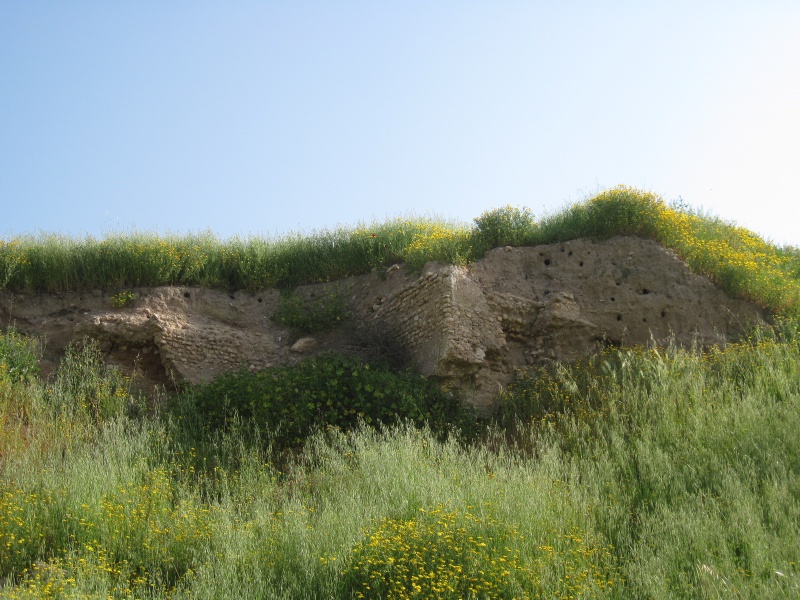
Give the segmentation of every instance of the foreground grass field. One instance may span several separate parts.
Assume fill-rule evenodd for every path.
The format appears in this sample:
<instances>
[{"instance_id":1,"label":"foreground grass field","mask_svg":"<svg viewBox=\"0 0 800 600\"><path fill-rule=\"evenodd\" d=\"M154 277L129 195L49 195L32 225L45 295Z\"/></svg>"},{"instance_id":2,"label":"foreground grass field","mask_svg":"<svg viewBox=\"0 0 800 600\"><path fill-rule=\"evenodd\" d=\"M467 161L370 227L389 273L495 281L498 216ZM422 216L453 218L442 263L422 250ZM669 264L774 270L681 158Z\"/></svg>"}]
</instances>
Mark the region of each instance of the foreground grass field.
<instances>
[{"instance_id":1,"label":"foreground grass field","mask_svg":"<svg viewBox=\"0 0 800 600\"><path fill-rule=\"evenodd\" d=\"M189 392L174 399L172 412L135 417L141 408L117 374L106 372L89 350L71 353L55 379L44 383L25 368L31 342L13 334L4 335L0 395L0 597L7 598L731 598L795 598L800 592L800 331L787 323L780 339L763 335L705 354L683 350L610 350L587 363L523 376L509 392L498 422L467 438L406 426L319 431L292 453L270 448L269 432L255 432L244 425L220 432L205 427Z\"/></svg>"},{"instance_id":2,"label":"foreground grass field","mask_svg":"<svg viewBox=\"0 0 800 600\"><path fill-rule=\"evenodd\" d=\"M396 224L336 234L373 253L359 268L330 259L331 271L302 271L304 280L337 276L401 257L469 260L494 245L624 233L657 237L734 293L757 300L778 314L774 329L755 331L737 342L705 352L688 349L609 349L579 364L522 372L504 396L494 421L470 423L464 414L458 431L437 420L430 428L405 423L345 430L322 426L301 444L287 445L280 430L257 429L251 422L234 421L218 428L209 426L209 388L188 389L172 397L146 401L130 392L129 381L105 367L94 346L73 347L52 379L42 381L37 370L38 343L10 330L0 336L0 598L797 598L800 594L800 327L797 320L798 258L796 250L774 248L742 229L668 207L652 196L620 187L536 225L527 212L508 208L483 215L471 229L430 223L387 249L373 240L411 226ZM101 259L103 242L42 238L5 242L3 257L6 289L54 289L141 284L132 273L156 273L160 250L127 255L139 239L155 245L172 241L146 237L119 239L121 263L98 273L79 265ZM319 237L306 240L302 262L340 247ZM296 283L296 277L269 280L269 272L251 284ZM213 283L183 268L184 283ZM209 239L210 253L235 247ZM294 246L285 240L270 247L277 255ZM256 250L253 240L241 243L242 257ZM214 283L233 286L234 278Z\"/></svg>"}]
</instances>

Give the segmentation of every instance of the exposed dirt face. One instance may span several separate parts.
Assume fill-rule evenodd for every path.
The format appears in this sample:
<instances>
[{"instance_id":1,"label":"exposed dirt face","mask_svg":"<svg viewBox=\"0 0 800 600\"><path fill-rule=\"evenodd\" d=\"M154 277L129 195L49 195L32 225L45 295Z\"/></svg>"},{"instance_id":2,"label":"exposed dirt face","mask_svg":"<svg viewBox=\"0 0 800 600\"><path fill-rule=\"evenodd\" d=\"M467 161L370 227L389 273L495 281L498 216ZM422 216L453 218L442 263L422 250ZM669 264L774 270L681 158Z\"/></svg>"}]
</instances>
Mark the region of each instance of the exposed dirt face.
<instances>
[{"instance_id":1,"label":"exposed dirt face","mask_svg":"<svg viewBox=\"0 0 800 600\"><path fill-rule=\"evenodd\" d=\"M693 274L675 255L654 242L627 236L605 241L578 240L528 248L498 248L468 268L430 263L419 276L397 265L385 273L352 277L330 284L301 286L296 293L312 301L333 292L346 302L351 318L336 330L309 339L272 320L281 294L273 288L256 293L177 287L134 289L137 299L125 308L113 308L110 296L120 290L57 294L0 293L0 322L45 339L44 373L53 371L68 344L87 336L98 341L109 362L129 373L136 372L140 388L186 381L196 383L244 366L253 370L295 362L325 350L357 352L370 356L381 355L400 363L406 358L422 372L457 388L472 405L490 409L498 389L510 382L519 367L550 361L571 361L591 353L604 344L639 345L664 343L673 336L677 344L715 344L738 334L747 325L766 321L768 316L755 305L729 298L707 279Z\"/></svg>"}]
</instances>

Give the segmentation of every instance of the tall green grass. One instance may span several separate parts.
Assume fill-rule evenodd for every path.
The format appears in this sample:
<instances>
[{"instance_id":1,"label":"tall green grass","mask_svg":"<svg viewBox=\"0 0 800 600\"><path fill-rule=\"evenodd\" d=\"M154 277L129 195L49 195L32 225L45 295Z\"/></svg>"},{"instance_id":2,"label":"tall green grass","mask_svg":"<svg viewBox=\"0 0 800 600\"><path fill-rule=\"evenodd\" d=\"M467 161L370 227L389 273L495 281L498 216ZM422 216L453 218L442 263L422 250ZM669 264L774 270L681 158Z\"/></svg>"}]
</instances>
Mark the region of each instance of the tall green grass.
<instances>
[{"instance_id":1,"label":"tall green grass","mask_svg":"<svg viewBox=\"0 0 800 600\"><path fill-rule=\"evenodd\" d=\"M415 217L311 233L307 235L291 234L271 239L254 237L220 240L211 233L161 236L145 233L115 234L100 240L90 237L83 239L44 234L0 241L0 289L56 291L182 284L236 289L289 288L302 283L331 281L403 261L415 270L432 260L463 264L474 261L496 246L553 243L584 237L603 240L618 235L632 235L653 239L676 251L694 271L712 278L731 294L751 300L777 313L800 314L800 254L794 247L778 248L739 226L676 206L669 206L655 194L619 186L536 221L529 210L509 206L485 212L470 225Z\"/></svg>"},{"instance_id":2,"label":"tall green grass","mask_svg":"<svg viewBox=\"0 0 800 600\"><path fill-rule=\"evenodd\" d=\"M778 334L757 332L749 340L714 351L610 349L585 363L526 374L510 389L497 423L475 437L440 437L425 429L400 424L382 431L364 426L349 430L321 429L290 454L274 452L273 433L242 422L223 432L208 428L189 393L175 397L169 414L144 413L115 374L98 363L91 347L73 349L52 381L10 375L8 354L24 365L26 352L7 350L28 342L21 338L4 338L0 389L0 598L380 598L793 598L800 594L800 440L800 331L788 320Z\"/></svg>"},{"instance_id":3,"label":"tall green grass","mask_svg":"<svg viewBox=\"0 0 800 600\"><path fill-rule=\"evenodd\" d=\"M235 289L260 289L273 286L289 288L302 283L331 281L408 259L414 262L413 242L444 231L458 230L458 225L427 219L414 218L364 225L352 230L342 228L317 232L308 235L290 234L273 239L256 237L221 240L212 233L162 236L139 232L111 235L101 240L91 237L80 239L59 235L26 236L0 242L0 288L23 290L54 291L168 285L198 285Z\"/></svg>"}]
</instances>

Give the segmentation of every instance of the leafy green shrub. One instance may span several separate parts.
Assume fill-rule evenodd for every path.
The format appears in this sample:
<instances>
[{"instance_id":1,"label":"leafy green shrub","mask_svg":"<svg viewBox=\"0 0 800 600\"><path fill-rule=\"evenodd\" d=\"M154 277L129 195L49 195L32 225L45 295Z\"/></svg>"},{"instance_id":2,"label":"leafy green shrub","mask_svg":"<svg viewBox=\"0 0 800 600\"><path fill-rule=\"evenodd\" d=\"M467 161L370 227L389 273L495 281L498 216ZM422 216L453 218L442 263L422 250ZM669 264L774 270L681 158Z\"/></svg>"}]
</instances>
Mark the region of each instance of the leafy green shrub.
<instances>
[{"instance_id":1,"label":"leafy green shrub","mask_svg":"<svg viewBox=\"0 0 800 600\"><path fill-rule=\"evenodd\" d=\"M195 408L214 426L226 426L238 417L249 419L273 432L278 445L297 445L316 428L327 425L351 429L361 420L369 425L389 424L406 419L418 424L427 423L434 429L445 430L450 424L459 425L459 419L466 420L459 401L423 377L410 371L395 372L380 364L371 364L359 358L328 353L307 360L297 365L277 367L254 373L245 369L222 375L209 384L196 386L193 390Z\"/></svg>"},{"instance_id":2,"label":"leafy green shrub","mask_svg":"<svg viewBox=\"0 0 800 600\"><path fill-rule=\"evenodd\" d=\"M542 220L537 243L553 243L586 237L594 239L606 239L619 235L627 235L653 239L657 237L660 214L666 205L657 195L625 186L619 186L604 191L585 202L576 204L563 211Z\"/></svg>"},{"instance_id":3,"label":"leafy green shrub","mask_svg":"<svg viewBox=\"0 0 800 600\"><path fill-rule=\"evenodd\" d=\"M350 316L346 300L340 291L336 289L328 289L322 297L305 299L294 291L290 291L281 295L276 313L272 316L272 320L302 333L312 333L326 331L337 327Z\"/></svg>"},{"instance_id":4,"label":"leafy green shrub","mask_svg":"<svg viewBox=\"0 0 800 600\"><path fill-rule=\"evenodd\" d=\"M484 212L481 216L474 220L477 228L475 234L478 244L487 250L501 246L520 246L530 244L537 227L530 209L508 206Z\"/></svg>"},{"instance_id":5,"label":"leafy green shrub","mask_svg":"<svg viewBox=\"0 0 800 600\"><path fill-rule=\"evenodd\" d=\"M655 194L624 186L618 186L600 193L585 204L589 214L592 225L589 235L593 237L612 237L618 235L634 235L653 239L657 234L657 225L660 214L659 209L663 207L663 201Z\"/></svg>"},{"instance_id":6,"label":"leafy green shrub","mask_svg":"<svg viewBox=\"0 0 800 600\"><path fill-rule=\"evenodd\" d=\"M40 370L38 362L41 354L41 346L37 340L21 335L12 328L5 333L0 335L0 377L7 377L15 382L32 379L39 375Z\"/></svg>"}]
</instances>

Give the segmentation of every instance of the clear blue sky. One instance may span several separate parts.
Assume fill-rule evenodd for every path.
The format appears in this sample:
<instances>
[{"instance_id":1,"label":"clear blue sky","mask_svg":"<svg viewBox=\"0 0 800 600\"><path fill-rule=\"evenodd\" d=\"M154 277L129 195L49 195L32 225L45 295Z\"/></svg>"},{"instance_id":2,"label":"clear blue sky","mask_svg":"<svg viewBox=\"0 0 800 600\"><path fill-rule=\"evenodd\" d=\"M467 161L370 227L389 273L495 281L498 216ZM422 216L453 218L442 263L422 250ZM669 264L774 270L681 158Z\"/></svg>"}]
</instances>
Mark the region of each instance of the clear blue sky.
<instances>
[{"instance_id":1,"label":"clear blue sky","mask_svg":"<svg viewBox=\"0 0 800 600\"><path fill-rule=\"evenodd\" d=\"M646 189L743 225L778 243L800 244L800 2L792 0L542 2L404 0L315 2L47 1L3 0L0 13L0 236L45 231L94 236L132 228L160 232L212 231L222 237L304 231L409 214L431 214L468 222L488 209L508 204L529 207L539 216L619 183Z\"/></svg>"}]
</instances>

